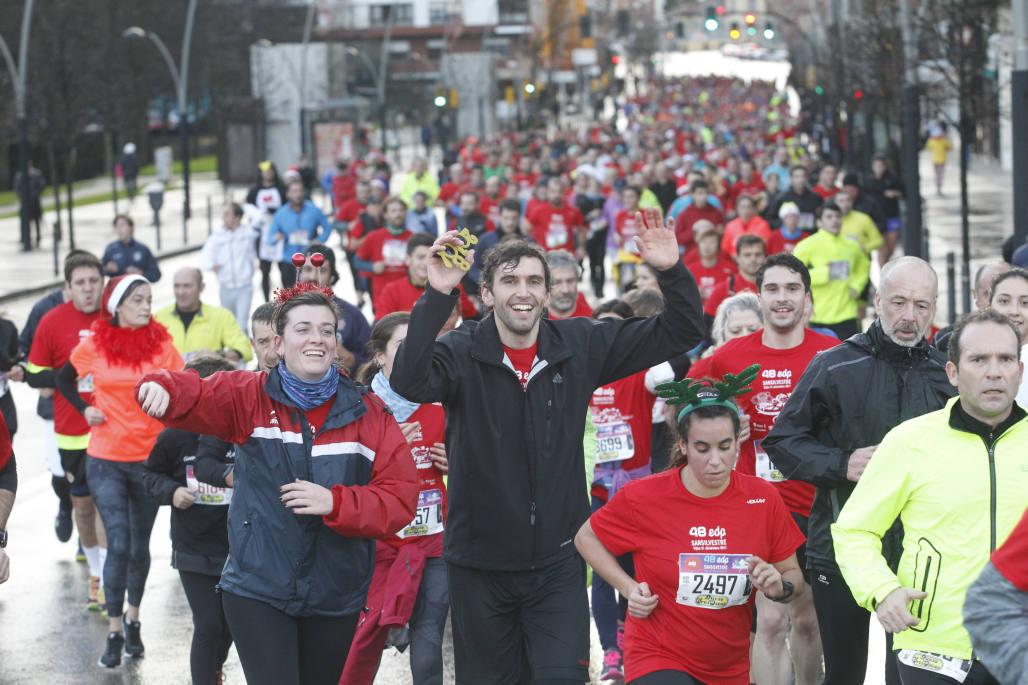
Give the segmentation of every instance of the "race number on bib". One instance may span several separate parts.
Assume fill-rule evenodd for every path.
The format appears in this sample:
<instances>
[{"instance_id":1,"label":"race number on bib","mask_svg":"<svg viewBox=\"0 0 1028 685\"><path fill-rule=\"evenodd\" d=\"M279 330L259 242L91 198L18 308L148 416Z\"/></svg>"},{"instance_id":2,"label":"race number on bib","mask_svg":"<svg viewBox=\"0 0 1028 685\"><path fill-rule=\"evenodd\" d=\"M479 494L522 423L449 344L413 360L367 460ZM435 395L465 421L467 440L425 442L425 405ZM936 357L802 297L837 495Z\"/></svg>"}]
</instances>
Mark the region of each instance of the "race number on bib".
<instances>
[{"instance_id":1,"label":"race number on bib","mask_svg":"<svg viewBox=\"0 0 1028 685\"><path fill-rule=\"evenodd\" d=\"M405 265L406 255L406 242L401 240L394 240L391 239L383 241L382 248L383 261L387 267L398 267Z\"/></svg>"},{"instance_id":2,"label":"race number on bib","mask_svg":"<svg viewBox=\"0 0 1028 685\"><path fill-rule=\"evenodd\" d=\"M770 482L782 482L787 480L783 473L774 465L769 456L761 447L762 440L753 440L755 455L755 472L756 476Z\"/></svg>"},{"instance_id":3,"label":"race number on bib","mask_svg":"<svg viewBox=\"0 0 1028 685\"><path fill-rule=\"evenodd\" d=\"M911 667L931 672L951 678L960 684L964 682L973 664L973 661L913 650L903 649L898 652L897 656L900 662Z\"/></svg>"},{"instance_id":4,"label":"race number on bib","mask_svg":"<svg viewBox=\"0 0 1028 685\"><path fill-rule=\"evenodd\" d=\"M562 224L550 225L546 238L547 247L552 249L564 246L568 241L568 229Z\"/></svg>"},{"instance_id":5,"label":"race number on bib","mask_svg":"<svg viewBox=\"0 0 1028 685\"><path fill-rule=\"evenodd\" d=\"M94 392L94 383L92 374L87 374L86 376L77 378L77 391L81 394Z\"/></svg>"},{"instance_id":6,"label":"race number on bib","mask_svg":"<svg viewBox=\"0 0 1028 685\"><path fill-rule=\"evenodd\" d=\"M419 492L416 516L410 524L396 535L401 538L432 535L442 532L444 528L442 507L443 499L442 492L437 489Z\"/></svg>"},{"instance_id":7,"label":"race number on bib","mask_svg":"<svg viewBox=\"0 0 1028 685\"><path fill-rule=\"evenodd\" d=\"M749 598L752 588L748 573L747 559L749 555L743 554L692 554L684 553L679 555L679 583L676 602L683 605L707 609L718 609L745 604Z\"/></svg>"},{"instance_id":8,"label":"race number on bib","mask_svg":"<svg viewBox=\"0 0 1028 685\"><path fill-rule=\"evenodd\" d=\"M289 233L289 243L297 247L304 248L310 244L311 240L309 232L302 230L296 230Z\"/></svg>"},{"instance_id":9,"label":"race number on bib","mask_svg":"<svg viewBox=\"0 0 1028 685\"><path fill-rule=\"evenodd\" d=\"M220 506L227 506L231 503L233 488L219 487L197 480L192 465L186 465L186 478L187 488L196 493L196 500L194 504Z\"/></svg>"},{"instance_id":10,"label":"race number on bib","mask_svg":"<svg viewBox=\"0 0 1028 685\"><path fill-rule=\"evenodd\" d=\"M615 461L622 461L630 459L634 456L634 444L630 425L623 422L616 422L607 424L597 425L596 444L596 454L595 463L598 464Z\"/></svg>"}]
</instances>

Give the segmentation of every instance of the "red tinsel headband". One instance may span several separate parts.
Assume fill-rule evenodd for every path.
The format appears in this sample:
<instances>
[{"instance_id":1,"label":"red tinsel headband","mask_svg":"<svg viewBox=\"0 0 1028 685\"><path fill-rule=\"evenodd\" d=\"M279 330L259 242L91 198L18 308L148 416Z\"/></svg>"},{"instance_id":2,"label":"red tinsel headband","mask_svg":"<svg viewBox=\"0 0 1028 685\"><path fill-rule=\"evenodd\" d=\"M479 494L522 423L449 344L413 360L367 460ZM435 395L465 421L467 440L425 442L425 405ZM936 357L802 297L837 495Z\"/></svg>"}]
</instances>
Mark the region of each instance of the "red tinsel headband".
<instances>
[{"instance_id":1,"label":"red tinsel headband","mask_svg":"<svg viewBox=\"0 0 1028 685\"><path fill-rule=\"evenodd\" d=\"M280 306L293 297L306 292L315 291L321 292L331 298L335 296L331 288L319 286L316 282L298 282L293 287L275 289L274 294L275 303ZM298 252L292 256L291 261L298 272L307 263L308 257ZM322 253L313 253L309 258L311 264L316 268L322 267L326 259Z\"/></svg>"}]
</instances>

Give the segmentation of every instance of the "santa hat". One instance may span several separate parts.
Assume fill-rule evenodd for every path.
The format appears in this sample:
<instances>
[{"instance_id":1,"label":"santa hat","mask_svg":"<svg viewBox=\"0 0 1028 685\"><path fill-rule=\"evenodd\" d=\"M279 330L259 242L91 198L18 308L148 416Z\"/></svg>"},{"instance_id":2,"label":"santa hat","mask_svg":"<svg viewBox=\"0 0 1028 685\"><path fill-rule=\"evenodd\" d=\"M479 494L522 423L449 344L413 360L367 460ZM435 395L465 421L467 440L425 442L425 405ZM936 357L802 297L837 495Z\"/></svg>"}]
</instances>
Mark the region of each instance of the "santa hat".
<instances>
[{"instance_id":1,"label":"santa hat","mask_svg":"<svg viewBox=\"0 0 1028 685\"><path fill-rule=\"evenodd\" d=\"M111 317L115 316L117 308L132 284L138 281L149 283L149 281L141 275L137 274L126 274L110 279L103 290L102 299L102 309L108 313Z\"/></svg>"}]
</instances>

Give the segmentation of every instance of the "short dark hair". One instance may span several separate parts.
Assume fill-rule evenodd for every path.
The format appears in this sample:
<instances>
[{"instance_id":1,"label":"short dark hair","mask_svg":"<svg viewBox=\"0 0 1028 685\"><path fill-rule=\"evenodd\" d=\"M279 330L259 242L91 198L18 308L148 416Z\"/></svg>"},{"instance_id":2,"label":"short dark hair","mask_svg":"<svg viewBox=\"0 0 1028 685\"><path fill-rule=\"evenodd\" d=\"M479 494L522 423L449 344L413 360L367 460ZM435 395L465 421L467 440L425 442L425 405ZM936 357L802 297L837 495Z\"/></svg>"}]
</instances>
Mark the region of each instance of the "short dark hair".
<instances>
[{"instance_id":1,"label":"short dark hair","mask_svg":"<svg viewBox=\"0 0 1028 685\"><path fill-rule=\"evenodd\" d=\"M404 200L397 196L391 196L385 200L384 204L384 208L388 208L391 204L400 204L405 211L407 208L407 204Z\"/></svg>"},{"instance_id":2,"label":"short dark hair","mask_svg":"<svg viewBox=\"0 0 1028 685\"><path fill-rule=\"evenodd\" d=\"M948 360L958 367L961 353L961 338L967 327L971 325L985 323L993 323L1003 326L1008 326L1015 336L1017 354L1019 361L1021 356L1020 336L1016 327L1009 318L993 309L986 309L973 311L959 318L954 326L948 342Z\"/></svg>"},{"instance_id":3,"label":"short dark hair","mask_svg":"<svg viewBox=\"0 0 1028 685\"><path fill-rule=\"evenodd\" d=\"M805 264L793 255L789 253L778 253L769 256L765 259L757 273L756 278L756 283L758 292L761 290L766 270L773 267L783 267L795 273L799 274L803 283L805 292L810 292L811 286L811 279L809 271Z\"/></svg>"},{"instance_id":4,"label":"short dark hair","mask_svg":"<svg viewBox=\"0 0 1028 685\"><path fill-rule=\"evenodd\" d=\"M458 201L466 196L472 196L478 203L480 199L477 192L470 190L466 190L461 192Z\"/></svg>"},{"instance_id":5,"label":"short dark hair","mask_svg":"<svg viewBox=\"0 0 1028 685\"><path fill-rule=\"evenodd\" d=\"M766 256L767 252L767 247L764 239L757 235L753 234L744 233L737 238L735 247L737 254L744 248L759 244L762 248Z\"/></svg>"},{"instance_id":6,"label":"short dark hair","mask_svg":"<svg viewBox=\"0 0 1028 685\"><path fill-rule=\"evenodd\" d=\"M824 201L822 205L818 208L817 213L817 217L821 218L823 214L826 210L836 212L834 213L842 214L841 210L837 204L833 199L829 199Z\"/></svg>"},{"instance_id":7,"label":"short dark hair","mask_svg":"<svg viewBox=\"0 0 1028 685\"><path fill-rule=\"evenodd\" d=\"M689 189L690 193L698 189L702 189L709 192L709 184L704 180L697 180L693 181Z\"/></svg>"},{"instance_id":8,"label":"short dark hair","mask_svg":"<svg viewBox=\"0 0 1028 685\"><path fill-rule=\"evenodd\" d=\"M413 254L418 247L431 247L435 241L432 235L424 232L416 232L408 239L406 247L406 253L408 256Z\"/></svg>"},{"instance_id":9,"label":"short dark hair","mask_svg":"<svg viewBox=\"0 0 1028 685\"><path fill-rule=\"evenodd\" d=\"M1020 278L1028 282L1028 270L1018 267L1015 267L1003 272L994 278L989 289L989 302L991 306L997 286L1004 281L1014 278Z\"/></svg>"},{"instance_id":10,"label":"short dark hair","mask_svg":"<svg viewBox=\"0 0 1028 685\"><path fill-rule=\"evenodd\" d=\"M270 302L266 302L258 306L253 312L251 316L251 333L255 323L266 323L271 325L276 305Z\"/></svg>"},{"instance_id":11,"label":"short dark hair","mask_svg":"<svg viewBox=\"0 0 1028 685\"><path fill-rule=\"evenodd\" d=\"M410 312L401 311L388 314L377 320L371 330L367 346L370 360L361 365L355 374L355 380L362 385L370 386L372 380L380 368L374 358L376 353L385 352L386 348L396 329L400 326L409 324L410 318Z\"/></svg>"},{"instance_id":12,"label":"short dark hair","mask_svg":"<svg viewBox=\"0 0 1028 685\"><path fill-rule=\"evenodd\" d=\"M115 216L111 224L116 226L119 220L125 220L134 230L134 222L132 218L126 214L120 213Z\"/></svg>"},{"instance_id":13,"label":"short dark hair","mask_svg":"<svg viewBox=\"0 0 1028 685\"><path fill-rule=\"evenodd\" d=\"M789 173L790 177L795 172L799 170L809 174L808 169L804 165L800 164L793 164L789 169Z\"/></svg>"},{"instance_id":14,"label":"short dark hair","mask_svg":"<svg viewBox=\"0 0 1028 685\"><path fill-rule=\"evenodd\" d=\"M497 269L511 263L515 269L523 257L537 259L542 263L544 274L544 285L548 292L551 286L551 273L544 251L537 245L521 240L513 240L509 241L502 241L486 253L482 269L482 277L481 286L491 290Z\"/></svg>"},{"instance_id":15,"label":"short dark hair","mask_svg":"<svg viewBox=\"0 0 1028 685\"><path fill-rule=\"evenodd\" d=\"M284 335L288 314L291 309L306 305L326 307L331 311L337 326L339 319L339 311L334 301L326 294L320 290L311 290L293 296L281 304L276 305L272 318L272 327L279 336Z\"/></svg>"},{"instance_id":16,"label":"short dark hair","mask_svg":"<svg viewBox=\"0 0 1028 685\"><path fill-rule=\"evenodd\" d=\"M232 371L237 368L235 364L224 357L218 354L207 352L202 352L193 357L183 366L187 370L195 370L202 379L221 371Z\"/></svg>"},{"instance_id":17,"label":"short dark hair","mask_svg":"<svg viewBox=\"0 0 1028 685\"><path fill-rule=\"evenodd\" d=\"M632 308L622 300L618 299L610 299L599 304L593 311L590 316L594 319L598 319L605 314L613 314L623 319L631 318L634 314Z\"/></svg>"},{"instance_id":18,"label":"short dark hair","mask_svg":"<svg viewBox=\"0 0 1028 685\"><path fill-rule=\"evenodd\" d=\"M70 284L73 272L78 268L85 267L91 267L97 270L102 280L104 276L103 265L97 257L89 252L79 251L73 254L69 254L64 263L64 278L65 282Z\"/></svg>"},{"instance_id":19,"label":"short dark hair","mask_svg":"<svg viewBox=\"0 0 1028 685\"><path fill-rule=\"evenodd\" d=\"M501 214L504 211L514 211L520 215L521 211L521 205L519 201L511 198L508 198L503 200L499 203L498 210Z\"/></svg>"},{"instance_id":20,"label":"short dark hair","mask_svg":"<svg viewBox=\"0 0 1028 685\"><path fill-rule=\"evenodd\" d=\"M753 197L747 194L740 194L735 201L735 205L738 206L742 202L747 202L755 206L756 202Z\"/></svg>"},{"instance_id":21,"label":"short dark hair","mask_svg":"<svg viewBox=\"0 0 1028 685\"><path fill-rule=\"evenodd\" d=\"M234 216L238 217L242 217L244 213L242 206L239 203L233 202L228 206L230 206Z\"/></svg>"}]
</instances>

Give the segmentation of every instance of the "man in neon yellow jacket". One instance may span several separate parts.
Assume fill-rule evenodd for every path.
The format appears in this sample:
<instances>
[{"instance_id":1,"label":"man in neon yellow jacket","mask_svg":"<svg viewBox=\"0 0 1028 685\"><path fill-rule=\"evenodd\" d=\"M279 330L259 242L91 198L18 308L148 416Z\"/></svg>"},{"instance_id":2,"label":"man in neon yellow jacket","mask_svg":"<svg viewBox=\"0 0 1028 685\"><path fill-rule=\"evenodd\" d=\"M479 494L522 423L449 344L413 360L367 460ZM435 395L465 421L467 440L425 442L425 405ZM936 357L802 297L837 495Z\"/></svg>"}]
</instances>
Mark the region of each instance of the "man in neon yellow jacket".
<instances>
[{"instance_id":1,"label":"man in neon yellow jacket","mask_svg":"<svg viewBox=\"0 0 1028 685\"><path fill-rule=\"evenodd\" d=\"M799 242L792 253L805 264L810 272L814 310L810 326L814 328L830 328L842 341L860 331L858 317L858 299L869 279L870 261L863 249L857 242L842 234L842 213L838 205L831 198L819 208L819 230L813 235Z\"/></svg>"},{"instance_id":2,"label":"man in neon yellow jacket","mask_svg":"<svg viewBox=\"0 0 1028 685\"><path fill-rule=\"evenodd\" d=\"M198 352L210 352L223 354L232 361L238 363L250 361L253 357L249 340L238 324L233 313L222 307L202 303L199 299L204 287L201 271L192 267L186 267L179 270L174 277L175 303L156 311L152 317L168 329L176 349L187 360Z\"/></svg>"},{"instance_id":3,"label":"man in neon yellow jacket","mask_svg":"<svg viewBox=\"0 0 1028 685\"><path fill-rule=\"evenodd\" d=\"M856 602L876 613L883 628L894 635L902 682L933 683L997 683L976 658L961 614L968 588L989 560L989 554L1006 540L1028 505L1028 422L1026 412L1014 402L1023 369L1016 330L1006 317L991 310L974 312L958 322L950 341L947 374L960 393L941 410L907 421L888 433L876 450L832 530L837 561ZM897 574L892 573L881 553L881 538L898 516L904 527L903 553Z\"/></svg>"}]
</instances>

